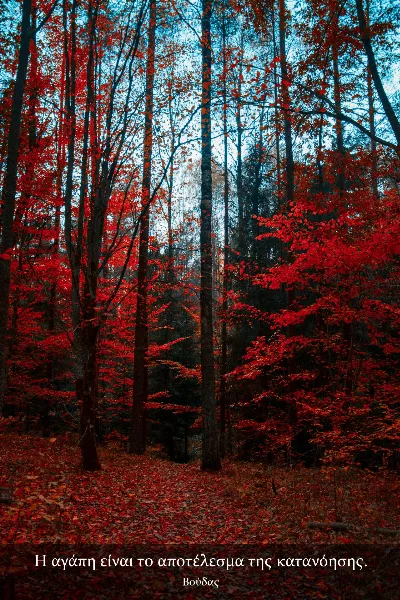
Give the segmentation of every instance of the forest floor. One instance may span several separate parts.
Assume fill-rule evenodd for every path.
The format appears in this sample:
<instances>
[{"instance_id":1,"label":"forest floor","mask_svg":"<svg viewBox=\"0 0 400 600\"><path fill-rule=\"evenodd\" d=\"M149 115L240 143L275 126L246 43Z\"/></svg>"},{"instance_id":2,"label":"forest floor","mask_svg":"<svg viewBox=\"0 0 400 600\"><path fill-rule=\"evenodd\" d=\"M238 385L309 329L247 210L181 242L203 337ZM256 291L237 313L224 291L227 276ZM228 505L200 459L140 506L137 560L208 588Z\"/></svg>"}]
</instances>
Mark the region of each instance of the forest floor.
<instances>
[{"instance_id":1,"label":"forest floor","mask_svg":"<svg viewBox=\"0 0 400 600\"><path fill-rule=\"evenodd\" d=\"M377 473L356 469L338 469L334 478L332 470L296 468L291 470L254 464L225 461L222 470L217 473L201 472L198 462L178 464L162 458L153 450L140 457L124 453L116 445L100 449L103 471L86 474L79 469L79 448L62 438L46 440L38 437L5 434L0 436L0 487L10 487L14 491L11 504L0 504L0 538L3 542L52 543L173 544L182 543L239 544L342 543L387 543L388 538L373 530L377 528L400 529L398 503L400 492L399 478L394 473ZM308 522L323 522L342 521L356 526L354 530L341 532L309 529Z\"/></svg>"},{"instance_id":2,"label":"forest floor","mask_svg":"<svg viewBox=\"0 0 400 600\"><path fill-rule=\"evenodd\" d=\"M79 449L75 443L62 437L48 439L16 434L1 434L0 439L0 487L13 489L10 504L0 503L0 597L10 600L166 600L209 600L309 600L393 600L400 597L400 545L398 536L389 540L374 529L382 527L399 530L398 503L400 484L395 474L354 469L336 471L300 468L288 469L225 460L219 473L201 472L199 462L176 464L163 457L159 449L150 448L145 456L131 456L116 445L100 448L103 471L85 474L79 467ZM242 561L259 560L272 562L272 570L245 562L238 568L186 565L183 569L159 563L160 558L171 560L185 556L221 560L237 557ZM310 521L328 522L341 521L357 526L351 531L322 531L307 527ZM94 557L96 568L60 568L59 558L82 557ZM321 559L330 567L294 568L292 562L297 556ZM103 556L130 557L132 568L100 564ZM336 569L336 561L341 557L362 557L362 570L342 559L345 568ZM154 556L154 568L139 567L136 559ZM35 564L35 557L46 555L49 564ZM289 564L279 565L278 558L289 557ZM335 569L328 561L332 555Z\"/></svg>"}]
</instances>

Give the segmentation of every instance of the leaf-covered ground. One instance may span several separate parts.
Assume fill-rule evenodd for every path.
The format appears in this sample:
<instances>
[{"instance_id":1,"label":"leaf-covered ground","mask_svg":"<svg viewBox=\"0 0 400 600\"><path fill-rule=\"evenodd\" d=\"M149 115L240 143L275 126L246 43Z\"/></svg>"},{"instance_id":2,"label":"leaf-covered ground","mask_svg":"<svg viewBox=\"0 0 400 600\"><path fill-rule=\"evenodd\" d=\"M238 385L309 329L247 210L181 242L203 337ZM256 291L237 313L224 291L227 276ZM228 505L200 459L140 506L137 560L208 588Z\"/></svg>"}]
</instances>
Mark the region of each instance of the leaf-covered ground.
<instances>
[{"instance_id":1,"label":"leaf-covered ground","mask_svg":"<svg viewBox=\"0 0 400 600\"><path fill-rule=\"evenodd\" d=\"M397 528L399 483L394 474L352 470L322 471L315 469L281 469L225 460L223 471L215 474L200 472L198 461L185 465L170 462L154 449L141 457L127 455L116 446L101 449L103 471L92 474L83 473L79 467L79 450L72 441L5 434L0 436L0 486L13 488L11 504L0 504L0 596L11 600L100 600L213 599L290 600L294 599L357 600L394 600L400 587L399 575L400 557L398 538L390 538L390 548L384 535L372 532L379 527ZM256 568L233 569L189 568L138 568L135 556L160 557L198 556L202 552L215 557L268 557L275 562L272 570ZM101 556L131 556L133 568L79 569L40 568L34 564L37 553L50 557L95 556L98 566ZM368 569L300 568L276 568L278 557L326 556L362 556ZM351 532L318 531L306 527L309 521L339 521L357 525ZM209 585L184 586L184 578L199 582L204 577L218 580L219 589Z\"/></svg>"},{"instance_id":2,"label":"leaf-covered ground","mask_svg":"<svg viewBox=\"0 0 400 600\"><path fill-rule=\"evenodd\" d=\"M75 445L62 439L51 440L9 434L0 436L0 486L13 488L13 503L0 505L0 537L3 542L54 543L216 543L268 544L273 543L311 543L386 542L388 538L370 530L380 527L400 529L398 505L400 486L395 474L372 473L365 470L337 470L335 480L331 471L298 468L289 470L225 461L223 471L215 474L201 472L198 463L176 464L161 458L153 451L142 457L127 455L117 447L101 448L103 471L92 474L83 473L79 468L79 452ZM354 531L342 532L312 530L307 527L309 521L344 521L358 526Z\"/></svg>"}]
</instances>

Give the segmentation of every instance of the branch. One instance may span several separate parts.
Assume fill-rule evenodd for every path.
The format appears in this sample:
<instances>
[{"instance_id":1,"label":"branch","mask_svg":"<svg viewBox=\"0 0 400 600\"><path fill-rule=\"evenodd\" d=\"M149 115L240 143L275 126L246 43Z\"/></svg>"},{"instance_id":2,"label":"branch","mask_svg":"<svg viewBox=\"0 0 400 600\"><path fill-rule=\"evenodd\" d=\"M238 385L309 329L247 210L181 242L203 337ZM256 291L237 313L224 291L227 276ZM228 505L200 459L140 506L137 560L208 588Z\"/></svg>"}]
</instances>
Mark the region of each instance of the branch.
<instances>
[{"instance_id":1,"label":"branch","mask_svg":"<svg viewBox=\"0 0 400 600\"><path fill-rule=\"evenodd\" d=\"M46 16L43 19L36 29L34 30L33 34L35 34L39 32L51 16L53 13L58 3L58 0L55 0L52 5Z\"/></svg>"},{"instance_id":2,"label":"branch","mask_svg":"<svg viewBox=\"0 0 400 600\"><path fill-rule=\"evenodd\" d=\"M127 254L119 279L113 291L104 306L101 317L103 318L117 294L122 284L131 255L140 224L143 218L147 213L159 190L167 176L171 163L178 149L185 144L191 143L196 140L187 140L183 143L181 140L182 135L192 122L194 117L200 109L202 107L200 106L192 112L188 120L179 133L178 138L178 142L173 149L171 153L168 161L164 169L161 177L157 185L154 189L148 201L142 209L139 215L132 233L132 235Z\"/></svg>"},{"instance_id":3,"label":"branch","mask_svg":"<svg viewBox=\"0 0 400 600\"><path fill-rule=\"evenodd\" d=\"M309 89L306 86L300 85L304 90L313 95L330 106L334 112L318 109L308 111L291 108L284 108L281 106L277 107L283 111L287 111L309 116L314 115L324 115L331 118L338 119L347 122L357 128L371 139L384 146L392 149L399 153L399 146L371 133L371 131L356 120L341 111L337 111L333 102L323 94L314 90ZM260 106L260 103L256 102L245 102L246 105Z\"/></svg>"},{"instance_id":4,"label":"branch","mask_svg":"<svg viewBox=\"0 0 400 600\"><path fill-rule=\"evenodd\" d=\"M194 34L198 39L201 45L201 42L202 44L201 38L195 29L187 20L178 9L176 5L176 3L174 3L174 9L176 13L181 20Z\"/></svg>"},{"instance_id":5,"label":"branch","mask_svg":"<svg viewBox=\"0 0 400 600\"><path fill-rule=\"evenodd\" d=\"M364 126L354 119L343 113L338 111L333 112L322 110L301 111L294 109L283 109L281 110L295 112L299 114L308 115L324 115L328 117L341 120L347 122L351 124L357 128L371 139L382 145L393 149L397 152L399 152L399 148L394 144L383 139L378 136L371 133L369 129Z\"/></svg>"},{"instance_id":6,"label":"branch","mask_svg":"<svg viewBox=\"0 0 400 600\"><path fill-rule=\"evenodd\" d=\"M381 78L379 74L370 38L370 34L366 22L365 14L363 8L362 0L356 0L357 13L361 38L367 56L369 69L377 92L380 100L397 142L397 145L400 146L400 123L395 113L383 86Z\"/></svg>"}]
</instances>

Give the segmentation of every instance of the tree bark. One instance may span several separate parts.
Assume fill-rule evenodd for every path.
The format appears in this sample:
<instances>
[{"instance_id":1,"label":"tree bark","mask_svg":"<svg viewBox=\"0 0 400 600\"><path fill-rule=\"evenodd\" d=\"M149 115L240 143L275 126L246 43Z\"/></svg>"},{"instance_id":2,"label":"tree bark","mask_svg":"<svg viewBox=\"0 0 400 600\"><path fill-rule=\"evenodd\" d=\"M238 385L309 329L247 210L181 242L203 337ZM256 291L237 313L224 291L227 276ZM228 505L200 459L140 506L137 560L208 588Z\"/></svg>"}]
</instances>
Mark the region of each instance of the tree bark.
<instances>
[{"instance_id":1,"label":"tree bark","mask_svg":"<svg viewBox=\"0 0 400 600\"><path fill-rule=\"evenodd\" d=\"M237 162L236 181L238 205L238 242L239 260L243 260L245 253L246 255L245 238L244 194L243 189L243 173L242 144L243 127L241 113L242 91L243 53L243 46L244 42L243 37L243 33L241 33L240 53L239 71L237 91L238 91L236 107L237 144Z\"/></svg>"},{"instance_id":2,"label":"tree bark","mask_svg":"<svg viewBox=\"0 0 400 600\"><path fill-rule=\"evenodd\" d=\"M373 80L370 67L367 65L367 83L368 103L369 123L369 127L371 135L371 150L372 156L371 179L371 186L372 192L375 198L378 198L379 193L378 188L378 181L377 176L378 168L377 153L376 155L377 147L377 143L375 139L376 134L375 117L374 95L373 84ZM370 0L367 0L367 24L369 27L369 16Z\"/></svg>"},{"instance_id":3,"label":"tree bark","mask_svg":"<svg viewBox=\"0 0 400 600\"><path fill-rule=\"evenodd\" d=\"M76 397L79 406L82 401L83 366L82 349L80 293L80 272L77 259L78 250L72 239L72 211L73 177L75 158L76 120L76 31L77 1L73 0L70 15L70 30L68 34L68 10L66 0L64 0L63 7L65 90L65 129L68 134L66 175L65 182L64 205L65 209L64 226L66 247L71 269L71 307L73 331L74 364L73 369L74 373ZM78 215L81 216L81 209Z\"/></svg>"},{"instance_id":4,"label":"tree bark","mask_svg":"<svg viewBox=\"0 0 400 600\"><path fill-rule=\"evenodd\" d=\"M280 144L279 117L278 94L278 71L276 61L274 61L273 71L274 87L274 115L275 137L276 168L276 182L277 204L277 208L280 209L281 199L281 167ZM273 46L274 58L279 57L279 51L276 39L276 20L274 6L272 7L272 24Z\"/></svg>"},{"instance_id":5,"label":"tree bark","mask_svg":"<svg viewBox=\"0 0 400 600\"><path fill-rule=\"evenodd\" d=\"M345 190L346 178L344 164L345 150L343 132L343 124L341 119L338 116L335 123L336 135L336 146L339 157L339 161L337 179L337 185L341 196ZM335 110L336 114L340 115L342 111L341 101L340 78L338 53L338 49L335 42L332 47L333 78L334 86L334 96ZM336 21L336 29L337 35L339 35L338 24Z\"/></svg>"},{"instance_id":6,"label":"tree bark","mask_svg":"<svg viewBox=\"0 0 400 600\"><path fill-rule=\"evenodd\" d=\"M213 273L212 248L212 178L211 159L212 155L211 132L211 76L212 64L211 41L211 26L212 0L202 0L202 18L201 22L202 32L201 46L202 52L202 100L201 133L202 146L201 157L201 219L200 232L201 280L200 303L201 349L201 371L202 379L201 386L203 427L202 428L202 470L219 470L221 467L219 451L218 428L216 410L213 329L213 295L212 291Z\"/></svg>"},{"instance_id":7,"label":"tree bark","mask_svg":"<svg viewBox=\"0 0 400 600\"><path fill-rule=\"evenodd\" d=\"M285 196L286 205L290 208L291 204L294 200L294 168L293 145L292 126L290 118L290 111L284 110L283 114L284 126L285 154L286 191ZM286 52L286 15L285 0L279 0L279 31L280 53L280 62L282 82L282 100L285 108L290 107L289 80ZM291 376L295 374L296 370L296 360L293 355L288 358L289 393L291 394L294 390L294 386ZM297 422L297 409L295 401L288 402L288 420L290 425L295 425ZM289 310L293 307L295 296L295 291L292 287L287 290L287 305ZM295 328L292 326L287 326L287 334L289 338L295 336ZM288 259L290 259L290 248L286 250Z\"/></svg>"},{"instance_id":8,"label":"tree bark","mask_svg":"<svg viewBox=\"0 0 400 600\"><path fill-rule=\"evenodd\" d=\"M146 449L146 405L148 394L148 319L147 306L148 284L149 224L149 213L148 209L141 219L140 229L138 277L138 283L135 334L132 421L129 451L136 454L143 454ZM146 95L142 190L142 209L148 204L150 198L151 178L151 166L153 143L153 107L155 56L156 0L151 0L150 7L147 57L146 74Z\"/></svg>"},{"instance_id":9,"label":"tree bark","mask_svg":"<svg viewBox=\"0 0 400 600\"><path fill-rule=\"evenodd\" d=\"M346 151L344 143L343 130L343 122L338 116L335 123L336 135L336 147L339 157L338 173L336 178L338 192L341 198L346 190L346 171L344 161ZM334 89L334 95L335 111L337 115L341 115L342 111L341 84L339 66L339 54L338 47L336 42L339 38L339 17L335 16L335 26L336 32L335 41L332 46L333 81ZM351 323L343 322L343 341L346 349L347 357L347 366L345 376L344 388L347 393L351 393L352 387L352 371L351 367L352 359L352 328Z\"/></svg>"},{"instance_id":10,"label":"tree bark","mask_svg":"<svg viewBox=\"0 0 400 600\"><path fill-rule=\"evenodd\" d=\"M32 8L32 0L23 0L21 32L17 72L13 91L10 124L7 143L7 157L2 197L3 212L2 217L2 234L0 248L0 287L1 291L0 310L0 415L3 409L6 385L7 335L10 293L11 256L13 244L13 226L17 186L18 160L20 141L21 117L30 50L31 27L30 23Z\"/></svg>"},{"instance_id":11,"label":"tree bark","mask_svg":"<svg viewBox=\"0 0 400 600\"><path fill-rule=\"evenodd\" d=\"M375 111L374 102L373 83L370 69L368 66L367 71L368 100L369 116L369 124L371 135L371 150L372 156L371 179L371 188L374 195L377 199L379 194L378 187L377 173L378 171L378 164L376 150L377 152L377 144L374 138L376 134L375 119Z\"/></svg>"},{"instance_id":12,"label":"tree bark","mask_svg":"<svg viewBox=\"0 0 400 600\"><path fill-rule=\"evenodd\" d=\"M173 109L173 85L175 77L175 54L174 56L171 77L168 83L168 107L170 131L171 136L170 151L172 156L169 172L168 186L167 209L168 248L167 281L167 300L168 304L167 315L167 326L165 332L165 343L169 344L172 339L172 325L174 322L176 312L175 308L174 289L174 282L175 278L174 267L174 256L172 218L172 201L174 185L174 175L175 167L173 155L176 142L175 127ZM166 390L169 390L171 379L171 370L169 364L164 365L164 385Z\"/></svg>"},{"instance_id":13,"label":"tree bark","mask_svg":"<svg viewBox=\"0 0 400 600\"><path fill-rule=\"evenodd\" d=\"M223 58L223 123L224 145L224 191L223 195L224 207L224 258L223 281L222 303L221 307L222 319L221 342L220 395L220 451L222 458L225 454L226 446L226 426L228 406L226 385L227 363L227 320L229 277L228 267L229 263L229 187L228 160L228 142L227 119L227 70L226 47L226 27L225 14L223 14L222 22Z\"/></svg>"},{"instance_id":14,"label":"tree bark","mask_svg":"<svg viewBox=\"0 0 400 600\"><path fill-rule=\"evenodd\" d=\"M96 312L97 275L92 274L90 282L85 284L82 312L83 377L81 393L80 434L80 444L82 460L82 468L87 471L96 471L101 469L101 466L97 451L96 434L97 390L98 371L97 366L97 350L99 327L98 318Z\"/></svg>"},{"instance_id":15,"label":"tree bark","mask_svg":"<svg viewBox=\"0 0 400 600\"><path fill-rule=\"evenodd\" d=\"M94 183L92 191L90 217L87 228L87 249L88 257L85 275L85 283L82 298L79 293L79 275L81 267L81 260L83 228L83 204L86 193L86 175L82 175L78 224L78 237L76 247L72 254L71 268L75 277L74 286L82 313L79 332L79 345L81 352L83 380L77 379L77 396L80 401L80 444L83 470L96 471L102 469L98 455L96 438L98 380L97 351L100 323L97 308L97 295L99 262L103 236L103 227L105 211L104 197L106 193L103 182L97 182L98 159L94 157L95 167ZM95 112L95 95L94 84L95 62L95 46L97 11L89 1L88 10L89 46L87 69L87 98L85 120L89 124L88 108L92 116ZM97 157L97 140L94 136L91 144L92 156ZM85 122L84 139L84 146L88 144L87 137L88 130ZM85 147L83 147L82 168L86 166Z\"/></svg>"}]
</instances>

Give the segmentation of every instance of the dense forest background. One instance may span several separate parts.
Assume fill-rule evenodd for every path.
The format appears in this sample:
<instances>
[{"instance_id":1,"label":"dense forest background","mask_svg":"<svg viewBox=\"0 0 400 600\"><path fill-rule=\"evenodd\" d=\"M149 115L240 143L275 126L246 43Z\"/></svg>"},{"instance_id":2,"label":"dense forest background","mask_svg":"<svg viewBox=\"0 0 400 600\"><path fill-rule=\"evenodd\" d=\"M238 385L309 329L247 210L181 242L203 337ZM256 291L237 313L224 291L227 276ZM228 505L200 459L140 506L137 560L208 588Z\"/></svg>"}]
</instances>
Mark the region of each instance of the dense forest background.
<instances>
[{"instance_id":1,"label":"dense forest background","mask_svg":"<svg viewBox=\"0 0 400 600\"><path fill-rule=\"evenodd\" d=\"M218 470L224 456L284 465L346 464L396 469L399 465L400 182L399 3L387 0L238 0L166 1L162 0L0 0L0 165L2 188L0 274L0 428L52 437L75 432L86 471L101 468L99 445L120 440L121 450L143 455L147 445L161 445L175 461L185 461L202 445L202 468Z\"/></svg>"}]
</instances>

